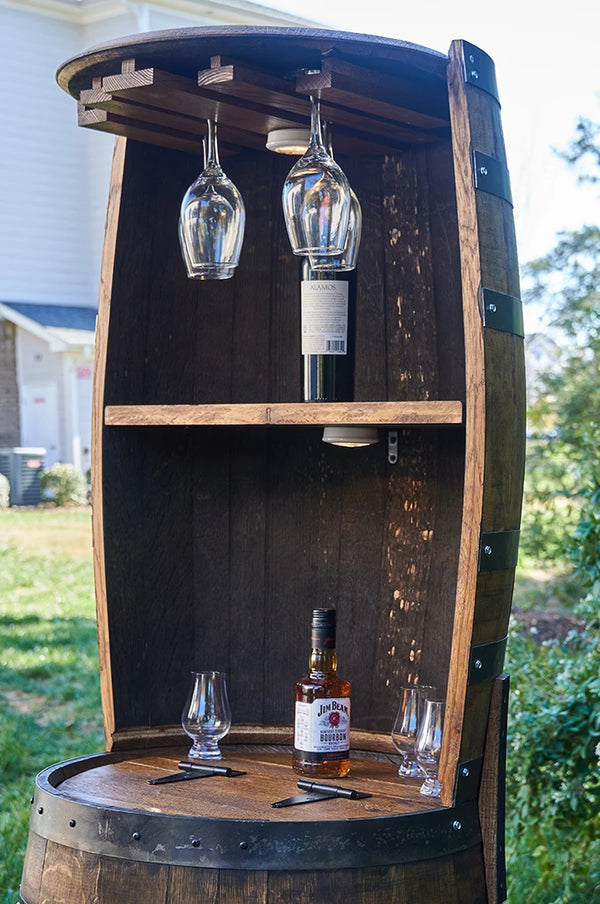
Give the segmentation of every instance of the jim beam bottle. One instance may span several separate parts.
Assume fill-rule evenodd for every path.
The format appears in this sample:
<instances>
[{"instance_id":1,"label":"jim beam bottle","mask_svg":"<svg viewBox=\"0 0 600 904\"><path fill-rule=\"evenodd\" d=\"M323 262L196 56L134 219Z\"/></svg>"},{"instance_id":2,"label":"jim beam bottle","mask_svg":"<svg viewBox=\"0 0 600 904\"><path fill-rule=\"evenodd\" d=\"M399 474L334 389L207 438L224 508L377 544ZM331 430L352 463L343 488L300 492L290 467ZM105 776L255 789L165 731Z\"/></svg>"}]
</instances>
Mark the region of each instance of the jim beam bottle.
<instances>
[{"instance_id":1,"label":"jim beam bottle","mask_svg":"<svg viewBox=\"0 0 600 904\"><path fill-rule=\"evenodd\" d=\"M351 685L337 676L336 635L336 609L315 609L312 614L311 637L311 649L308 675L295 682L294 750L292 764L294 771L302 775L317 777L339 777L347 775L350 768L349 752L350 704Z\"/></svg>"}]
</instances>

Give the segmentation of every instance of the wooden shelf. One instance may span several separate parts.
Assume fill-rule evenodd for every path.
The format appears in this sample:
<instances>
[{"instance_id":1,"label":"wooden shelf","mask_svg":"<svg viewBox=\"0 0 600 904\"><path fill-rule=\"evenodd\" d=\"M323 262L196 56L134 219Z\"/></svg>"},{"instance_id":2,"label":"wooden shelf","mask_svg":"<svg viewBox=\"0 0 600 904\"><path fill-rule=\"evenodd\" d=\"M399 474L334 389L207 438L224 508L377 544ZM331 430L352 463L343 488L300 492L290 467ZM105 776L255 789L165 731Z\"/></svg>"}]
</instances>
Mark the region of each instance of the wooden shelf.
<instances>
[{"instance_id":1,"label":"wooden shelf","mask_svg":"<svg viewBox=\"0 0 600 904\"><path fill-rule=\"evenodd\" d=\"M463 407L460 401L443 401L370 402L332 403L216 404L194 405L183 404L169 405L112 405L105 408L105 426L317 426L347 424L378 426L440 426L459 425L463 423Z\"/></svg>"}]
</instances>

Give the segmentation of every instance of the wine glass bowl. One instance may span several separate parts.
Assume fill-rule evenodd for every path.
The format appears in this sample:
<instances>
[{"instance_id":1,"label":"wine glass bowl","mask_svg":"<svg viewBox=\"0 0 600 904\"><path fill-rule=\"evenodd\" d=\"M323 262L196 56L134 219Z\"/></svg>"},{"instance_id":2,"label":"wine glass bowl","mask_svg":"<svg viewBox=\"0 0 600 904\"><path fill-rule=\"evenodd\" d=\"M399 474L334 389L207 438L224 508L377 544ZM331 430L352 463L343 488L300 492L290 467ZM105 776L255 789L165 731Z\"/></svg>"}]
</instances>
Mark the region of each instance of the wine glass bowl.
<instances>
[{"instance_id":1,"label":"wine glass bowl","mask_svg":"<svg viewBox=\"0 0 600 904\"><path fill-rule=\"evenodd\" d=\"M392 742L403 758L397 774L406 777L414 777L418 775L420 770L415 760L415 745L424 710L424 705L428 697L435 695L435 688L428 685L402 687L400 703L391 734Z\"/></svg>"},{"instance_id":2,"label":"wine glass bowl","mask_svg":"<svg viewBox=\"0 0 600 904\"><path fill-rule=\"evenodd\" d=\"M293 252L298 255L340 255L346 246L351 204L351 190L347 177L324 146L321 125L319 100L311 97L311 138L306 153L297 161L288 174L283 186L282 201L287 230Z\"/></svg>"},{"instance_id":3,"label":"wine glass bowl","mask_svg":"<svg viewBox=\"0 0 600 904\"><path fill-rule=\"evenodd\" d=\"M220 759L222 755L218 743L228 732L231 726L231 712L228 698L225 673L216 671L192 672L193 680L182 714L182 727L194 743L187 756L191 759Z\"/></svg>"},{"instance_id":4,"label":"wine glass bowl","mask_svg":"<svg viewBox=\"0 0 600 904\"><path fill-rule=\"evenodd\" d=\"M240 192L224 172L219 164L216 124L208 120L208 136L204 169L187 191L181 203L179 223L179 236L182 255L189 278L201 279L225 279L231 277L239 263L245 228L245 205Z\"/></svg>"},{"instance_id":5,"label":"wine glass bowl","mask_svg":"<svg viewBox=\"0 0 600 904\"><path fill-rule=\"evenodd\" d=\"M349 271L355 269L357 261L362 229L362 212L360 203L354 191L350 188L350 211L345 246L341 253L330 255L309 255L309 261L312 269L318 271Z\"/></svg>"},{"instance_id":6,"label":"wine glass bowl","mask_svg":"<svg viewBox=\"0 0 600 904\"><path fill-rule=\"evenodd\" d=\"M430 699L425 701L424 713L417 736L415 751L417 761L422 771L425 775L425 780L420 789L421 794L432 797L440 797L442 786L438 779L439 760L440 756L442 741L445 704L443 701Z\"/></svg>"}]
</instances>

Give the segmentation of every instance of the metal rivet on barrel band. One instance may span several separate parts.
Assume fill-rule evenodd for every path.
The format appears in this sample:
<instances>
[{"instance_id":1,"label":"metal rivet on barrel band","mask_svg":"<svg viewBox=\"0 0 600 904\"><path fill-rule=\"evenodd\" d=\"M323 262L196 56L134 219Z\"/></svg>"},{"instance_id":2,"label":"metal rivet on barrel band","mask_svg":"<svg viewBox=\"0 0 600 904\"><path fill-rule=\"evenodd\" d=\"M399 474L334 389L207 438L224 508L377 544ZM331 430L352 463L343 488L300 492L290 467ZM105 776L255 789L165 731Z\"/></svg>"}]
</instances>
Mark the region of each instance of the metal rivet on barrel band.
<instances>
[{"instance_id":1,"label":"metal rivet on barrel band","mask_svg":"<svg viewBox=\"0 0 600 904\"><path fill-rule=\"evenodd\" d=\"M137 832L133 832L132 837L132 839L136 841L140 840L141 836L139 832L135 831Z\"/></svg>"},{"instance_id":2,"label":"metal rivet on barrel band","mask_svg":"<svg viewBox=\"0 0 600 904\"><path fill-rule=\"evenodd\" d=\"M239 845L240 849L245 850L248 848L248 843L245 841L241 841Z\"/></svg>"},{"instance_id":3,"label":"metal rivet on barrel band","mask_svg":"<svg viewBox=\"0 0 600 904\"><path fill-rule=\"evenodd\" d=\"M191 842L192 846L197 848L198 847L200 846L200 840L197 838L193 838Z\"/></svg>"},{"instance_id":4,"label":"metal rivet on barrel band","mask_svg":"<svg viewBox=\"0 0 600 904\"><path fill-rule=\"evenodd\" d=\"M454 820L452 824L452 828L456 831L460 831L462 828L462 823L458 820Z\"/></svg>"},{"instance_id":5,"label":"metal rivet on barrel band","mask_svg":"<svg viewBox=\"0 0 600 904\"><path fill-rule=\"evenodd\" d=\"M76 820L74 819L70 819L69 821L69 825L72 829L73 828L76 826Z\"/></svg>"}]
</instances>

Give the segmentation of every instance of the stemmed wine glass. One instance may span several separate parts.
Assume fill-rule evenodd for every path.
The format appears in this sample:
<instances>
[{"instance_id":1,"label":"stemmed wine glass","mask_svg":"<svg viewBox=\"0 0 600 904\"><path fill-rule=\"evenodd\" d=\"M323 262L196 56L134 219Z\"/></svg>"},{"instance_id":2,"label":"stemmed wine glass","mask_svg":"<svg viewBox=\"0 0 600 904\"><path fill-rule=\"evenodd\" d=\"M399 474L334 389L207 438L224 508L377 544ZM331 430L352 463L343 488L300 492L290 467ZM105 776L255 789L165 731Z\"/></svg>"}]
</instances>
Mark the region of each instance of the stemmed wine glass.
<instances>
[{"instance_id":1,"label":"stemmed wine glass","mask_svg":"<svg viewBox=\"0 0 600 904\"><path fill-rule=\"evenodd\" d=\"M179 235L182 254L189 277L201 279L225 279L231 277L239 262L245 227L245 206L241 194L221 168L219 160L216 122L207 120L208 131L204 169L185 194L181 204L179 226Z\"/></svg>"},{"instance_id":2,"label":"stemmed wine glass","mask_svg":"<svg viewBox=\"0 0 600 904\"><path fill-rule=\"evenodd\" d=\"M403 761L398 771L399 776L414 777L419 773L419 768L415 760L415 746L418 732L422 719L425 701L430 697L435 695L435 687L423 685L419 686L401 687L401 700L391 733L392 741L398 751L403 757Z\"/></svg>"},{"instance_id":3,"label":"stemmed wine glass","mask_svg":"<svg viewBox=\"0 0 600 904\"><path fill-rule=\"evenodd\" d=\"M426 778L420 789L420 793L427 796L439 797L442 789L441 784L438 779L439 760L442 741L445 704L443 701L430 699L425 701L425 708L423 718L418 732L415 750L417 761Z\"/></svg>"},{"instance_id":4,"label":"stemmed wine glass","mask_svg":"<svg viewBox=\"0 0 600 904\"><path fill-rule=\"evenodd\" d=\"M319 271L327 270L348 271L355 269L357 261L362 229L362 212L360 203L353 189L350 186L350 209L345 246L341 253L336 255L309 255L311 269ZM331 158L333 159L333 152L331 130L328 123L323 123L322 127L324 135L324 140Z\"/></svg>"},{"instance_id":5,"label":"stemmed wine glass","mask_svg":"<svg viewBox=\"0 0 600 904\"><path fill-rule=\"evenodd\" d=\"M342 170L328 152L323 142L319 99L311 96L311 138L306 152L290 170L283 186L282 201L286 225L293 252L298 255L340 255L345 248L351 207L351 189L347 178Z\"/></svg>"},{"instance_id":6,"label":"stemmed wine glass","mask_svg":"<svg viewBox=\"0 0 600 904\"><path fill-rule=\"evenodd\" d=\"M218 743L227 733L231 726L231 714L227 692L225 672L215 671L192 672L193 680L182 715L182 726L187 735L194 741L188 755L192 759L220 759L222 755Z\"/></svg>"}]
</instances>

